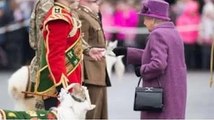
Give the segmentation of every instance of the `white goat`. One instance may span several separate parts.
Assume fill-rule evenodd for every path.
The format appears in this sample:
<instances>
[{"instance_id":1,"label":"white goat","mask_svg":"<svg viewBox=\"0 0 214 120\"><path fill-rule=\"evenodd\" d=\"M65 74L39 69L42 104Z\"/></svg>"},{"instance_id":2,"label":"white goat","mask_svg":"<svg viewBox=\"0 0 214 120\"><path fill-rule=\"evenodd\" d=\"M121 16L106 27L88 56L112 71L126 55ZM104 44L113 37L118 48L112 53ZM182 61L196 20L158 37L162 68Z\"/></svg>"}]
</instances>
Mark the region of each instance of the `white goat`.
<instances>
[{"instance_id":1,"label":"white goat","mask_svg":"<svg viewBox=\"0 0 214 120\"><path fill-rule=\"evenodd\" d=\"M92 105L90 100L88 91L86 87L82 86L83 92L85 95L85 100L83 101L78 101L75 99L74 98L78 96L75 96L69 92L69 89L73 88L73 87L75 84L76 83L69 85L68 88L64 89L62 88L60 93L58 97L60 104L56 107L51 108L51 110L46 112L46 114L47 114L51 112L55 114L56 115L55 117L59 120L72 120L72 119L76 120L80 120L85 119L87 111L91 110L95 108L95 105ZM10 111L9 110L10 114L13 114L14 119L27 119L25 118L17 118L16 113L16 112L22 117L26 115L26 113L30 113L27 111L21 111L23 112L17 111L19 112L15 111L14 112ZM6 112L5 110L0 109L0 120L4 120L8 118L5 118L7 113ZM23 116L21 115L19 114L23 114ZM33 112L36 113L36 111ZM34 117L36 116L31 116ZM32 111L31 112L32 114Z\"/></svg>"},{"instance_id":2,"label":"white goat","mask_svg":"<svg viewBox=\"0 0 214 120\"><path fill-rule=\"evenodd\" d=\"M57 107L52 109L56 111L57 111L57 119L62 120L72 120L72 119L76 120L85 119L87 111L91 110L95 108L95 105L92 105L90 99L88 91L86 87L82 86L82 88L85 94L86 99L84 101L80 102L75 100L76 99L72 98L76 96L72 96L68 90L74 86L74 84L72 84L67 87L69 88L64 89L62 88L60 93L59 96L60 105Z\"/></svg>"}]
</instances>

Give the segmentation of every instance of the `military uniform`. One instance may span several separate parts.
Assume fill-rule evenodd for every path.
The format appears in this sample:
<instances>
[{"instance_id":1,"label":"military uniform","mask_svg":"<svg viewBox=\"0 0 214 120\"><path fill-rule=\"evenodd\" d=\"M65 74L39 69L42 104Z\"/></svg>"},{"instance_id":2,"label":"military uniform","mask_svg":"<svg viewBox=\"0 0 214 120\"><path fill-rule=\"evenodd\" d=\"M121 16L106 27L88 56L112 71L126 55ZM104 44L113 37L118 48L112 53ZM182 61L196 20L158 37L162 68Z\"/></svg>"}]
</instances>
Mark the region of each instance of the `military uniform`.
<instances>
[{"instance_id":1,"label":"military uniform","mask_svg":"<svg viewBox=\"0 0 214 120\"><path fill-rule=\"evenodd\" d=\"M81 38L80 25L77 19L70 14L70 9L63 5L57 2L55 2L53 7L49 10L45 17L42 28L43 35L46 40L42 41L41 48L40 67L39 74L36 81L35 91L36 93L53 95L56 94L56 87L59 86L67 87L68 84L73 83L81 83L81 63L83 58L82 51L82 42Z\"/></svg>"},{"instance_id":2,"label":"military uniform","mask_svg":"<svg viewBox=\"0 0 214 120\"><path fill-rule=\"evenodd\" d=\"M88 55L84 55L83 65L84 67L84 83L87 87L89 91L90 98L92 103L96 105L96 108L93 110L88 112L86 118L89 119L106 119L108 118L107 107L107 86L110 86L110 82L109 77L107 73L106 66L106 62L104 58L100 61L96 61L89 56ZM82 27L83 39L87 42L89 46L94 47L98 47L105 48L106 46L106 42L103 31L101 21L99 17L99 16L92 12L89 8L82 6L81 5L77 11L80 19L82 23Z\"/></svg>"},{"instance_id":3,"label":"military uniform","mask_svg":"<svg viewBox=\"0 0 214 120\"><path fill-rule=\"evenodd\" d=\"M54 112L50 111L39 110L41 111L13 111L0 109L0 117L1 115L0 119L4 120L11 119L15 120L16 119L31 120L35 119L36 120L40 120L38 119L45 120L50 120L57 119L56 115L57 116L58 115Z\"/></svg>"},{"instance_id":4,"label":"military uniform","mask_svg":"<svg viewBox=\"0 0 214 120\"><path fill-rule=\"evenodd\" d=\"M29 31L29 41L31 48L33 48L35 51L35 55L31 62L30 66L29 67L29 80L28 85L26 91L30 92L34 92L34 87L37 74L39 69L39 65L41 52L41 41L45 40L43 38L43 37L41 29L42 25L42 20L43 22L44 18L45 15L48 11L54 4L54 0L36 0L34 4L34 7L32 13L31 13ZM33 96L30 94L26 94L25 97L27 98L32 97L36 97L37 103L35 107L38 109L43 109L43 102L40 97Z\"/></svg>"},{"instance_id":5,"label":"military uniform","mask_svg":"<svg viewBox=\"0 0 214 120\"><path fill-rule=\"evenodd\" d=\"M39 68L39 64L41 51L41 41L45 40L43 38L43 36L41 31L42 23L43 19L44 21L44 16L48 11L54 4L54 1L52 0L37 0L34 5L34 8L32 12L30 20L29 35L29 41L30 45L35 51L35 56L31 62L30 67L30 80L33 82L35 82L37 72Z\"/></svg>"}]
</instances>

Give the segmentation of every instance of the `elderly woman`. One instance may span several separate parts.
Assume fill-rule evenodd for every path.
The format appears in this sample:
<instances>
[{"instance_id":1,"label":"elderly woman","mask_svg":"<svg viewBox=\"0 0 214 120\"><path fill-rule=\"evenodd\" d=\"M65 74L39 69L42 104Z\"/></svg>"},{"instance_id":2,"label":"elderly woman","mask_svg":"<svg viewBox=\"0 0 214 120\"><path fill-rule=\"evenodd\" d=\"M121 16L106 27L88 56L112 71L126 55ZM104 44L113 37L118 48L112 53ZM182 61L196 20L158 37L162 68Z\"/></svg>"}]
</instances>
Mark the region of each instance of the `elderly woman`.
<instances>
[{"instance_id":1,"label":"elderly woman","mask_svg":"<svg viewBox=\"0 0 214 120\"><path fill-rule=\"evenodd\" d=\"M148 37L148 42L144 50L140 49L132 48L116 48L113 50L116 55L126 55L127 61L130 64L140 64L140 68L136 69L136 75L143 77L143 87L158 87L158 80L159 80L164 90L164 107L162 112L149 112L141 111L141 119L185 119L186 97L186 67L184 55L184 46L181 38L178 32L168 16L168 12L169 4L161 0L149 0L145 2L144 1L142 10L140 14L144 17L144 23L148 29L150 33Z\"/></svg>"}]
</instances>

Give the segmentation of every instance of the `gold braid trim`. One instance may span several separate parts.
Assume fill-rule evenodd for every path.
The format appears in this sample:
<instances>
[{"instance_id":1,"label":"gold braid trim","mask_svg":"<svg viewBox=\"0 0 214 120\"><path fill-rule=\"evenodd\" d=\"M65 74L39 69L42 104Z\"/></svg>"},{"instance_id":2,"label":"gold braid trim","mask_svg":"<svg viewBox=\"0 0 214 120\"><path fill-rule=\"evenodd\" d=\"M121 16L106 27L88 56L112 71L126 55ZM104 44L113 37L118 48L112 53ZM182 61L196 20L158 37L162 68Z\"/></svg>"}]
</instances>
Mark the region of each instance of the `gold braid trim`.
<instances>
[{"instance_id":1,"label":"gold braid trim","mask_svg":"<svg viewBox=\"0 0 214 120\"><path fill-rule=\"evenodd\" d=\"M210 62L210 75L211 73L210 82L210 87L212 87L213 81L213 64L214 50L214 40L213 42L214 38L214 36L213 34L212 41L211 53Z\"/></svg>"}]
</instances>

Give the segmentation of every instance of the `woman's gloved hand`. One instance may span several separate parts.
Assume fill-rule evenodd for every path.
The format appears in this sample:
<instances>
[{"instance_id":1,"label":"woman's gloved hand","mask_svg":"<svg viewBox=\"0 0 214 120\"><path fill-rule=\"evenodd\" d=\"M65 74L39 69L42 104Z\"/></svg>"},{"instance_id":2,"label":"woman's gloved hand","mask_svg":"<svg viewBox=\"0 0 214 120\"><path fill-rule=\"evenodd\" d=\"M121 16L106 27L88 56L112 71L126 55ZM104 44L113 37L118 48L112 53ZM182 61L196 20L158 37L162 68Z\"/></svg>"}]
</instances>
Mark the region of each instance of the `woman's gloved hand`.
<instances>
[{"instance_id":1,"label":"woman's gloved hand","mask_svg":"<svg viewBox=\"0 0 214 120\"><path fill-rule=\"evenodd\" d=\"M62 87L63 89L63 85L62 84L56 87L57 93L58 95L60 93L61 89Z\"/></svg>"},{"instance_id":2,"label":"woman's gloved hand","mask_svg":"<svg viewBox=\"0 0 214 120\"><path fill-rule=\"evenodd\" d=\"M118 48L114 48L113 51L116 56L124 55L124 58L123 56L122 61L126 66L127 62L127 48L125 47L116 47Z\"/></svg>"},{"instance_id":3,"label":"woman's gloved hand","mask_svg":"<svg viewBox=\"0 0 214 120\"><path fill-rule=\"evenodd\" d=\"M116 47L118 48L114 48L113 51L114 52L116 56L122 55L126 56L127 54L127 48L125 47Z\"/></svg>"},{"instance_id":4,"label":"woman's gloved hand","mask_svg":"<svg viewBox=\"0 0 214 120\"><path fill-rule=\"evenodd\" d=\"M137 77L141 77L141 71L140 73L141 66L137 66L136 68L135 66L135 74Z\"/></svg>"}]
</instances>

